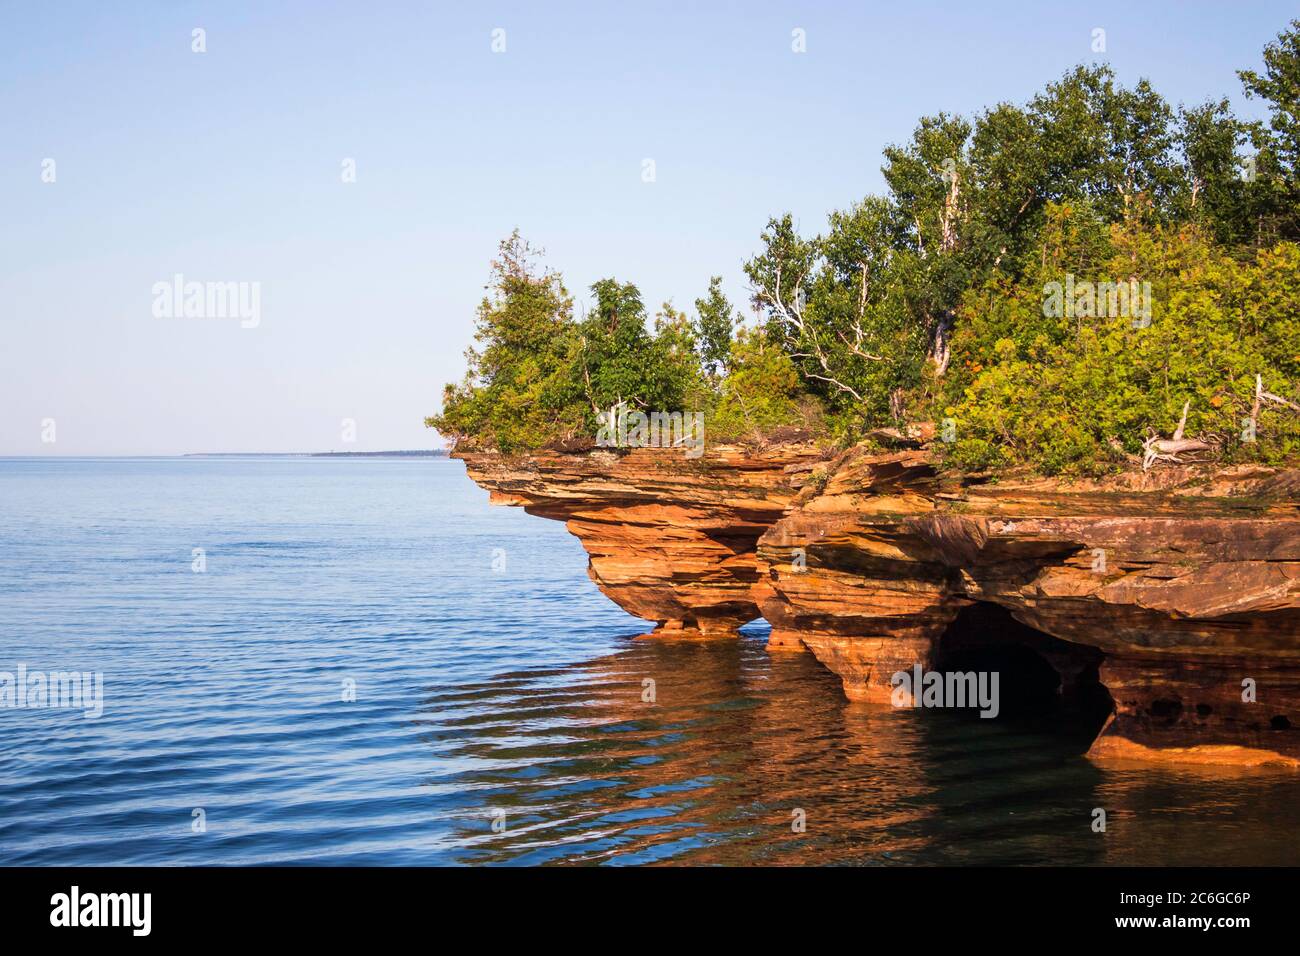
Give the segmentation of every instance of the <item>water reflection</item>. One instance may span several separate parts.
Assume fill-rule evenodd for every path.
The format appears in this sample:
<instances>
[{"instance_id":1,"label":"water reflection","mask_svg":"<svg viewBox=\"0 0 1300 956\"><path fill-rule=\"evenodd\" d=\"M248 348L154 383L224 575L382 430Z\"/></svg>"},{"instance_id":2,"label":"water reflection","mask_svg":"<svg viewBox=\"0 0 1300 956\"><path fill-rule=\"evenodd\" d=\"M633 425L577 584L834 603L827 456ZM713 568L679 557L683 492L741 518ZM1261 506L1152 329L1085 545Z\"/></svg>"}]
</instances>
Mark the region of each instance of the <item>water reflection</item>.
<instances>
[{"instance_id":1,"label":"water reflection","mask_svg":"<svg viewBox=\"0 0 1300 956\"><path fill-rule=\"evenodd\" d=\"M427 738L448 771L429 782L440 823L454 833L450 857L465 863L930 864L1294 864L1300 861L1300 779L1290 773L1099 767L1079 756L1069 742L1003 724L926 711L879 711L845 702L836 679L807 655L769 655L753 635L739 642L694 643L636 639L618 653L564 669L512 673L487 682L433 691L426 704ZM1094 833L1091 826L1096 806L1107 810L1107 833ZM504 832L492 831L492 811L505 811ZM806 815L806 833L792 830L797 810ZM644 701L647 679L654 681L654 703Z\"/></svg>"}]
</instances>

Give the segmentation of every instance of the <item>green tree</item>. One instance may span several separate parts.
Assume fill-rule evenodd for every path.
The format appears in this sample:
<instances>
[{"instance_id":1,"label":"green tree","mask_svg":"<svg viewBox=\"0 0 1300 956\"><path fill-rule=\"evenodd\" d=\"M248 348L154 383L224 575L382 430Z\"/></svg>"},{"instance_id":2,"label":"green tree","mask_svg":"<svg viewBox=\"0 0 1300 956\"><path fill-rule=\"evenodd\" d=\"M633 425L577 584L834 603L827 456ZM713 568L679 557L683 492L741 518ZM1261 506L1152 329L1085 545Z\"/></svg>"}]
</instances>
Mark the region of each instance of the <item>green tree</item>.
<instances>
[{"instance_id":1,"label":"green tree","mask_svg":"<svg viewBox=\"0 0 1300 956\"><path fill-rule=\"evenodd\" d=\"M805 241L794 232L791 216L771 220L763 238L765 249L744 266L753 284L755 305L764 313L766 335L786 352L814 395L820 396L847 421L863 424L891 415L891 399L900 388L917 384L919 364L924 354L924 330L911 320L905 286L895 263L893 207L885 200L871 198L845 211L832 214L828 235Z\"/></svg>"},{"instance_id":2,"label":"green tree","mask_svg":"<svg viewBox=\"0 0 1300 956\"><path fill-rule=\"evenodd\" d=\"M637 286L610 278L597 281L591 288L596 300L594 307L577 328L582 387L593 410L605 410L620 404L644 410L668 411L681 409L690 386L699 375L693 332L685 316L666 304L658 319L655 335L647 329L645 309Z\"/></svg>"},{"instance_id":3,"label":"green tree","mask_svg":"<svg viewBox=\"0 0 1300 956\"><path fill-rule=\"evenodd\" d=\"M742 328L737 331L732 348L732 366L721 383L717 406L707 422L708 434L713 440L760 439L778 428L807 423L799 402L803 389L797 369L788 355L761 330Z\"/></svg>"},{"instance_id":4,"label":"green tree","mask_svg":"<svg viewBox=\"0 0 1300 956\"><path fill-rule=\"evenodd\" d=\"M507 450L594 435L595 415L620 402L645 411L706 410L715 434L750 437L824 413L826 429L845 439L875 425L926 417L954 417L960 430L948 464L968 468L1024 466L1051 473L1093 473L1124 464L1151 430L1168 434L1188 402L1188 432L1211 435L1226 460L1282 461L1300 451L1300 176L1300 23L1297 19L1264 50L1262 67L1238 74L1248 95L1267 104L1267 122L1242 122L1222 98L1175 110L1143 79L1125 88L1105 65L1078 66L1021 104L1000 103L970 119L943 113L922 118L908 139L884 151L885 192L833 212L820 235L802 236L789 214L768 220L758 252L744 266L762 326L743 332L716 276L696 304L695 322L665 303L650 330L637 286L605 278L591 287L595 305L579 322L558 275L535 267L533 253L516 233L501 246L463 384L448 386L442 412L428 420L451 436ZM1151 322L1093 307L1067 313L1045 306L1067 283L1100 290L1132 282L1151 290ZM1242 416L1257 418L1259 442L1240 439ZM1268 395L1256 411L1256 380Z\"/></svg>"},{"instance_id":5,"label":"green tree","mask_svg":"<svg viewBox=\"0 0 1300 956\"><path fill-rule=\"evenodd\" d=\"M1254 238L1255 223L1249 209L1249 184L1244 177L1239 149L1249 141L1249 127L1233 116L1226 98L1193 108L1180 110L1178 135L1187 187L1184 193L1183 217L1200 224L1212 232L1219 241L1226 243L1246 242Z\"/></svg>"},{"instance_id":6,"label":"green tree","mask_svg":"<svg viewBox=\"0 0 1300 956\"><path fill-rule=\"evenodd\" d=\"M1244 70L1238 72L1248 98L1260 98L1269 106L1270 118L1267 129L1257 124L1252 131L1252 140L1257 152L1254 172L1261 196L1259 214L1264 237L1275 236L1294 240L1300 237L1300 18L1264 49L1264 71Z\"/></svg>"},{"instance_id":7,"label":"green tree","mask_svg":"<svg viewBox=\"0 0 1300 956\"><path fill-rule=\"evenodd\" d=\"M566 367L573 345L572 302L559 275L538 267L539 254L516 231L499 245L499 255L491 264L489 291L479 306L475 338L479 347L466 350L467 372L463 383L445 386L442 412L426 419L426 425L436 428L445 436L508 451L538 447L585 428L585 417Z\"/></svg>"},{"instance_id":8,"label":"green tree","mask_svg":"<svg viewBox=\"0 0 1300 956\"><path fill-rule=\"evenodd\" d=\"M709 377L716 378L724 372L729 360L735 322L732 304L723 293L721 287L721 277L715 276L710 279L707 297L695 300L697 316L694 332L698 345L700 360Z\"/></svg>"}]
</instances>

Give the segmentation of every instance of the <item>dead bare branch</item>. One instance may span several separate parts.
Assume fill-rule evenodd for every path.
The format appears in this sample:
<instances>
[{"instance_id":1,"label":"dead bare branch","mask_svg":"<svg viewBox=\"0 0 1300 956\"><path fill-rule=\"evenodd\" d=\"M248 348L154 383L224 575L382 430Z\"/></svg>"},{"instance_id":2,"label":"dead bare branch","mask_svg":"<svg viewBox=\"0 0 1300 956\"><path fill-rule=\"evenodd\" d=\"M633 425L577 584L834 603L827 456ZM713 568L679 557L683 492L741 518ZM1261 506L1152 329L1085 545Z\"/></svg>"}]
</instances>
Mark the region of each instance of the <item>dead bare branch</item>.
<instances>
[{"instance_id":1,"label":"dead bare branch","mask_svg":"<svg viewBox=\"0 0 1300 956\"><path fill-rule=\"evenodd\" d=\"M1152 430L1143 442L1143 470L1148 471L1158 460L1178 464L1184 464L1190 461L1179 456L1194 452L1217 451L1217 444L1203 439L1189 439L1183 438L1190 404L1190 399L1184 405L1180 421L1171 439L1164 439Z\"/></svg>"}]
</instances>

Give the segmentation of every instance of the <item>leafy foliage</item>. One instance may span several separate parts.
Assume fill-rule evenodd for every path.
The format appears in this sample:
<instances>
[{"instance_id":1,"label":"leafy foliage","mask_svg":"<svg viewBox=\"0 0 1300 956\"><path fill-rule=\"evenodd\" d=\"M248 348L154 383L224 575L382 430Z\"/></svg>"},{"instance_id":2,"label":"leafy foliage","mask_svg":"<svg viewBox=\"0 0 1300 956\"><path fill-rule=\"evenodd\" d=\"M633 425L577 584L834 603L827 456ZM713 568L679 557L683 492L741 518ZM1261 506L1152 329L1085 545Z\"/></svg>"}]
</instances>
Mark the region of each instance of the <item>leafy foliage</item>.
<instances>
[{"instance_id":1,"label":"leafy foliage","mask_svg":"<svg viewBox=\"0 0 1300 956\"><path fill-rule=\"evenodd\" d=\"M745 270L760 323L742 327L715 276L691 319L665 304L650 330L637 286L606 278L591 286L595 305L579 320L559 275L535 268L532 252L516 233L502 245L464 383L447 387L442 413L428 420L446 434L508 451L594 435L596 413L620 402L645 410L705 410L713 438L757 437L794 423L851 441L870 428L927 418L953 420L958 440L947 447L949 466L970 469L1028 466L1046 473L1094 474L1125 465L1151 434L1169 435L1188 404L1187 434L1213 440L1220 459L1279 462L1300 452L1300 378L1300 23L1297 19L1264 50L1262 69L1239 71L1244 90L1269 110L1266 123L1238 120L1225 99L1174 108L1144 80L1126 89L1105 65L1077 66L1022 104L1000 103L969 119L944 113L922 118L909 139L884 150L885 191L832 213L822 234L802 236L790 214L771 217ZM1148 321L1100 305L1120 285L1150 290ZM1102 291L1080 310L1047 309L1049 290L1077 285ZM1256 378L1271 398L1255 413ZM1257 442L1242 438L1254 416Z\"/></svg>"},{"instance_id":2,"label":"leafy foliage","mask_svg":"<svg viewBox=\"0 0 1300 956\"><path fill-rule=\"evenodd\" d=\"M731 308L715 279L697 322L665 303L650 330L639 289L633 284L604 278L591 286L595 304L583 318L575 320L572 300L558 274L538 267L538 254L516 232L500 244L500 256L493 262L489 291L479 308L476 339L480 347L466 352L468 371L463 382L445 387L442 413L427 418L425 423L463 446L491 448L508 453L549 446L588 443L598 431L598 415L621 405L646 411L709 411L721 394L717 368L731 353ZM755 421L780 423L782 411L745 383L738 390L759 414ZM782 395L798 385L772 379ZM745 358L746 380L769 381L751 371Z\"/></svg>"},{"instance_id":3,"label":"leafy foliage","mask_svg":"<svg viewBox=\"0 0 1300 956\"><path fill-rule=\"evenodd\" d=\"M557 274L536 269L537 252L515 232L501 243L499 257L492 262L491 294L482 300L478 312L476 339L480 347L466 352L468 370L464 382L445 386L442 412L425 421L446 436L471 438L475 443L508 451L537 446L546 440L574 433L586 424L580 391L570 372L581 355L581 340L572 321L572 300Z\"/></svg>"},{"instance_id":4,"label":"leafy foliage","mask_svg":"<svg viewBox=\"0 0 1300 956\"><path fill-rule=\"evenodd\" d=\"M1280 238L1300 239L1300 18L1263 50L1264 68L1262 73L1245 69L1238 72L1247 96L1263 100L1270 109L1270 121L1267 129L1257 123L1251 127L1252 141L1258 153L1256 183L1257 203L1262 229L1270 229Z\"/></svg>"},{"instance_id":5,"label":"leafy foliage","mask_svg":"<svg viewBox=\"0 0 1300 956\"><path fill-rule=\"evenodd\" d=\"M1273 405L1261 410L1257 442L1241 439L1253 407L1256 374L1261 375L1265 391L1288 393L1296 380L1300 298L1300 247L1286 242L1259 253L1253 262L1239 263L1192 227L1165 227L1129 238L1112 226L1113 258L1093 274L1080 275L1079 283L1135 266L1151 283L1152 313L1149 327L1131 315L1044 317L1040 279L1060 257L1073 258L1071 244L1056 245L1041 273L1013 286L993 284L970 295L957 348L966 357L947 386L952 403L943 411L955 421L957 438L949 464L971 470L1026 463L1047 474L1097 474L1113 468L1138 451L1147 428L1172 433L1184 403L1189 403L1188 433L1215 437L1225 459L1276 462L1300 452L1300 416Z\"/></svg>"},{"instance_id":6,"label":"leafy foliage","mask_svg":"<svg viewBox=\"0 0 1300 956\"><path fill-rule=\"evenodd\" d=\"M801 398L803 391L801 379L792 359L760 330L741 329L731 347L732 364L721 386L716 406L708 421L709 436L719 439L761 438L781 427L810 424L809 415L816 415Z\"/></svg>"},{"instance_id":7,"label":"leafy foliage","mask_svg":"<svg viewBox=\"0 0 1300 956\"><path fill-rule=\"evenodd\" d=\"M733 315L733 307L721 290L721 277L715 276L710 279L707 297L695 301L698 318L694 331L698 346L699 356L703 367L709 375L716 377L726 369L730 360L731 346L736 321Z\"/></svg>"}]
</instances>

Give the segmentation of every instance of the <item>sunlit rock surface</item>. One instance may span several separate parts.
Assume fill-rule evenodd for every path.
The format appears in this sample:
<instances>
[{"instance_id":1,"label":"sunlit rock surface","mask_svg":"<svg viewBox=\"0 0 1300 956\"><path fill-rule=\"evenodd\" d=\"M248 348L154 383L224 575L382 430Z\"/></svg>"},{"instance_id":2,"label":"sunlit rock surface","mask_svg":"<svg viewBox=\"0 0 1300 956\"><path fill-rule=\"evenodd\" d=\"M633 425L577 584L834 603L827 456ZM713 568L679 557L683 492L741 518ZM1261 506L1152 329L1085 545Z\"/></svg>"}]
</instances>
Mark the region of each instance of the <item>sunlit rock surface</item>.
<instances>
[{"instance_id":1,"label":"sunlit rock surface","mask_svg":"<svg viewBox=\"0 0 1300 956\"><path fill-rule=\"evenodd\" d=\"M589 574L605 594L631 613L657 623L656 633L718 638L761 614L772 624L771 650L809 650L841 679L849 699L888 705L893 673L913 668L1005 669L1005 693L1027 695L1035 660L1047 663L1057 698L1095 714L1093 757L1300 766L1300 554L1300 472L1255 468L1126 476L1103 485L1009 480L995 483L941 474L925 448L879 454L854 448L833 458L810 444L785 444L762 450L718 446L696 461L673 449L536 454L515 458L486 454L457 454L495 502L523 505L530 513L563 520L591 555Z\"/></svg>"},{"instance_id":2,"label":"sunlit rock surface","mask_svg":"<svg viewBox=\"0 0 1300 956\"><path fill-rule=\"evenodd\" d=\"M784 444L764 453L722 446L692 460L677 448L535 453L527 456L459 453L472 479L491 492L491 502L523 506L529 513L566 522L568 530L580 539L590 557L588 575L609 598L632 614L657 623L657 631L686 637L731 636L739 626L761 615L753 589L763 577L755 548L758 538L787 511L814 464L825 456L811 445Z\"/></svg>"}]
</instances>

